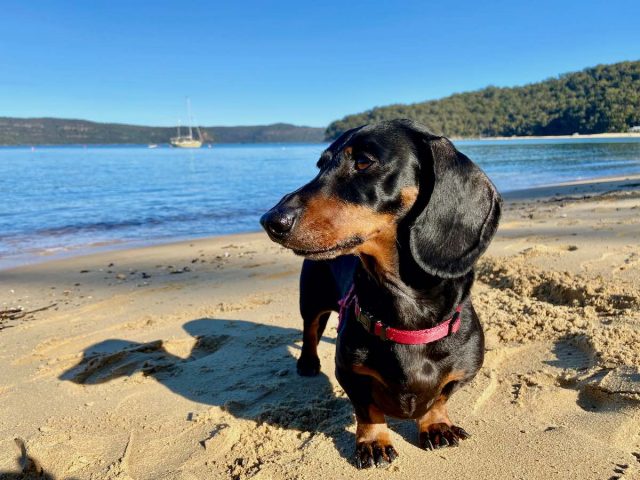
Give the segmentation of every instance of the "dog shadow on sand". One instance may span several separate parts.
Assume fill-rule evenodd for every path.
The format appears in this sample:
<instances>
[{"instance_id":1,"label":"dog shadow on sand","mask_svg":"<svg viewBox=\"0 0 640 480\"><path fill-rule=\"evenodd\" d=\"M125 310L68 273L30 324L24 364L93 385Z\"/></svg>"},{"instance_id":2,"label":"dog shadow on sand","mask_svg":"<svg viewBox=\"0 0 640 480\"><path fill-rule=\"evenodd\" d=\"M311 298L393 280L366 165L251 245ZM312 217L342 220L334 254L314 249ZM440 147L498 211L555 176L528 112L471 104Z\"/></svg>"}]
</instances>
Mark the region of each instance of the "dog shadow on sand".
<instances>
[{"instance_id":1,"label":"dog shadow on sand","mask_svg":"<svg viewBox=\"0 0 640 480\"><path fill-rule=\"evenodd\" d=\"M294 343L301 338L300 330L259 324L247 321L201 318L184 323L183 328L194 339L158 341L139 343L118 339L108 339L85 349L82 360L76 365L62 374L60 379L86 385L101 384L124 376L141 375L152 377L173 392L195 402L221 407L236 417L303 432L320 432L332 439L336 448L344 458L351 458L353 436L344 428L353 422L351 404L345 396L337 396L327 376L322 373L315 377L299 377L295 371L299 347ZM325 362L323 369L333 369L333 362ZM322 341L335 342L324 337Z\"/></svg>"}]
</instances>

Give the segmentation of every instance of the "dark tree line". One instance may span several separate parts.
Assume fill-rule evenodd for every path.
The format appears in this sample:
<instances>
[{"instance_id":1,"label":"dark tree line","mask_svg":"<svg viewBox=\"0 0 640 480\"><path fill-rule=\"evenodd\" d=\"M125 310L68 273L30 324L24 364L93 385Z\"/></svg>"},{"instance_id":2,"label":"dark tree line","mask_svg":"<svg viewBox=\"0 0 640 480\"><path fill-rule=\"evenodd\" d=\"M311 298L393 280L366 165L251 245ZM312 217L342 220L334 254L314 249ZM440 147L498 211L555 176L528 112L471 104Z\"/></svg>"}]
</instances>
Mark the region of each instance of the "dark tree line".
<instances>
[{"instance_id":1,"label":"dark tree line","mask_svg":"<svg viewBox=\"0 0 640 480\"><path fill-rule=\"evenodd\" d=\"M0 117L0 145L53 145L76 144L127 144L168 143L169 139L177 134L176 127L154 127L120 124L101 123L82 120L74 120L50 118L16 118ZM202 127L201 131L205 141L213 141L217 143L314 143L323 141L323 128L305 127L279 123L274 125L222 127ZM186 133L184 126L181 133Z\"/></svg>"},{"instance_id":2,"label":"dark tree line","mask_svg":"<svg viewBox=\"0 0 640 480\"><path fill-rule=\"evenodd\" d=\"M478 91L455 94L442 99L406 105L394 105L379 107L332 122L325 131L326 139L335 139L346 130L363 124L396 118L409 118L425 124L436 133L452 137L520 136L537 135L564 135L627 131L631 126L640 125L640 61L601 65L525 86L508 88L488 87Z\"/></svg>"}]
</instances>

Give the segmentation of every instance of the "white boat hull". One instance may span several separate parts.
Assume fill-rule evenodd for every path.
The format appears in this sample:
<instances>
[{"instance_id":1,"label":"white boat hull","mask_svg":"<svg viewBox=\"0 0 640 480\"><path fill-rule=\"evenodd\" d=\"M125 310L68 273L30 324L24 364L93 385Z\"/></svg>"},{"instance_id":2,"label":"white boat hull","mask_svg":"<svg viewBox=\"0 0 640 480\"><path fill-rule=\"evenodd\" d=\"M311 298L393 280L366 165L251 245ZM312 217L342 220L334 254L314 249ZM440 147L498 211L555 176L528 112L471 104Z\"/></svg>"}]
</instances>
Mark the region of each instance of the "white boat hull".
<instances>
[{"instance_id":1,"label":"white boat hull","mask_svg":"<svg viewBox=\"0 0 640 480\"><path fill-rule=\"evenodd\" d=\"M182 148L201 148L202 144L202 141L194 139L184 138L173 138L170 140L170 144L175 147Z\"/></svg>"}]
</instances>

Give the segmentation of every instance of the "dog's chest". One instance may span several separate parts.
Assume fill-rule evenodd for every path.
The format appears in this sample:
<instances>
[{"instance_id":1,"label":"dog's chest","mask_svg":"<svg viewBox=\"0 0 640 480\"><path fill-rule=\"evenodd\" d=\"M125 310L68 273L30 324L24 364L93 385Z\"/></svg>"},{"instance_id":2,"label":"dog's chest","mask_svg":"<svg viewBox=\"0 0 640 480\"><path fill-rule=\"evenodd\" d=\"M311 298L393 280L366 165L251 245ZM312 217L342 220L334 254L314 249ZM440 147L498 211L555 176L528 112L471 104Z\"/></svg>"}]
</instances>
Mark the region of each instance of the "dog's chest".
<instances>
[{"instance_id":1,"label":"dog's chest","mask_svg":"<svg viewBox=\"0 0 640 480\"><path fill-rule=\"evenodd\" d=\"M439 383L435 377L433 379L416 374L410 370L405 372L402 377L394 380L388 379L385 385L379 382L372 382L372 395L375 403L378 405L389 415L400 418L417 418L425 413L437 397L439 393L437 385Z\"/></svg>"}]
</instances>

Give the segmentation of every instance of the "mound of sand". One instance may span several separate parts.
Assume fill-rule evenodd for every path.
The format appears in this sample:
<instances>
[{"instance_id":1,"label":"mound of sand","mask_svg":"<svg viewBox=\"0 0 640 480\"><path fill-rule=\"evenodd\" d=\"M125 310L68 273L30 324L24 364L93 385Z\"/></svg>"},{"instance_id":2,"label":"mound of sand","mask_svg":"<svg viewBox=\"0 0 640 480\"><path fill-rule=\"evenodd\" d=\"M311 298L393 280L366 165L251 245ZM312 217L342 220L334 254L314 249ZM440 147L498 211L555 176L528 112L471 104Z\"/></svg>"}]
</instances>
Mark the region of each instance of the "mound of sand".
<instances>
[{"instance_id":1,"label":"mound of sand","mask_svg":"<svg viewBox=\"0 0 640 480\"><path fill-rule=\"evenodd\" d=\"M640 398L640 292L632 285L599 277L593 279L563 271L548 270L532 265L530 261L531 250L526 250L518 255L508 258L488 258L481 261L477 269L477 280L480 284L474 303L483 321L490 345L496 339L505 344L534 342L544 340L562 340L579 348L588 360L588 365L573 375L562 375L562 382L579 381L611 393Z\"/></svg>"}]
</instances>

